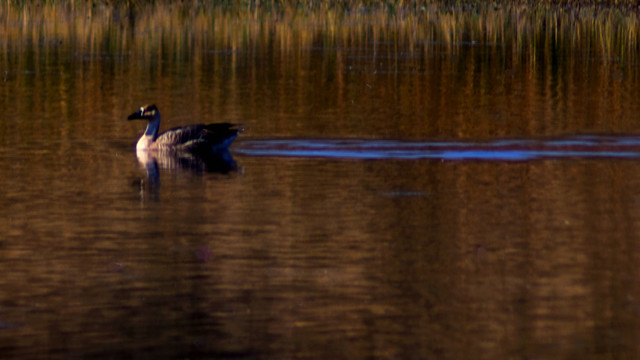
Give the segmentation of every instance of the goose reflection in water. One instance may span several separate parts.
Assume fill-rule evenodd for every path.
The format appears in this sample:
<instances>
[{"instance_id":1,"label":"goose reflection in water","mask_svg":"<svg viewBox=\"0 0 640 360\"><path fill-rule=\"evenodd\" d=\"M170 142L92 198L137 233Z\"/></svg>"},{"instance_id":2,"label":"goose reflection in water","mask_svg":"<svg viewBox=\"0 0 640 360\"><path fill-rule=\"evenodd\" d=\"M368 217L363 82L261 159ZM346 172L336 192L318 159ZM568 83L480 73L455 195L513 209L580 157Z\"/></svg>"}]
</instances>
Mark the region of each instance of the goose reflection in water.
<instances>
[{"instance_id":1,"label":"goose reflection in water","mask_svg":"<svg viewBox=\"0 0 640 360\"><path fill-rule=\"evenodd\" d=\"M196 124L172 128L159 134L160 118L160 112L155 105L141 106L140 110L128 116L127 120L147 120L147 126L145 131L137 142L136 151L138 161L146 168L151 187L158 183L158 168L173 170L186 170L222 173L227 173L237 170L237 165L229 152L228 147L243 130L236 125L227 123L203 124Z\"/></svg>"},{"instance_id":2,"label":"goose reflection in water","mask_svg":"<svg viewBox=\"0 0 640 360\"><path fill-rule=\"evenodd\" d=\"M138 162L148 170L153 169L161 169L173 171L188 170L195 172L205 172L226 174L237 170L237 164L228 149L206 153L188 153L176 151L160 151L156 152L140 151L136 152Z\"/></svg>"},{"instance_id":3,"label":"goose reflection in water","mask_svg":"<svg viewBox=\"0 0 640 360\"><path fill-rule=\"evenodd\" d=\"M152 200L158 200L160 184L160 169L176 172L185 171L199 173L205 172L208 173L229 174L238 171L238 166L228 150L212 153L207 156L167 151L159 152L151 152L137 151L137 156L138 162L146 169L146 178L137 178L134 185L139 188L142 198L150 194Z\"/></svg>"}]
</instances>

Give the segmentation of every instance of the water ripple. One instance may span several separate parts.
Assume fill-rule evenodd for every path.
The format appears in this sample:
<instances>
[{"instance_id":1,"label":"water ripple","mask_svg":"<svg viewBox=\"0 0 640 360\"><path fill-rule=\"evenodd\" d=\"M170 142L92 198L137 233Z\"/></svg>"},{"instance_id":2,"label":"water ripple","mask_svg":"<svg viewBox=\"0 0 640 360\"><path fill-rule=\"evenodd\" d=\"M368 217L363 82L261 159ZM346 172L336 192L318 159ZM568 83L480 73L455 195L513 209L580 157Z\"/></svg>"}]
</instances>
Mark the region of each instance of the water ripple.
<instances>
[{"instance_id":1,"label":"water ripple","mask_svg":"<svg viewBox=\"0 0 640 360\"><path fill-rule=\"evenodd\" d=\"M250 156L283 157L311 157L349 159L371 159L375 160L394 159L405 159L409 160L422 159L508 161L519 161L552 158L640 158L640 137L628 136L613 136L581 135L555 138L535 139L500 139L488 141L415 141L352 139L256 139L239 142L234 152L241 155Z\"/></svg>"}]
</instances>

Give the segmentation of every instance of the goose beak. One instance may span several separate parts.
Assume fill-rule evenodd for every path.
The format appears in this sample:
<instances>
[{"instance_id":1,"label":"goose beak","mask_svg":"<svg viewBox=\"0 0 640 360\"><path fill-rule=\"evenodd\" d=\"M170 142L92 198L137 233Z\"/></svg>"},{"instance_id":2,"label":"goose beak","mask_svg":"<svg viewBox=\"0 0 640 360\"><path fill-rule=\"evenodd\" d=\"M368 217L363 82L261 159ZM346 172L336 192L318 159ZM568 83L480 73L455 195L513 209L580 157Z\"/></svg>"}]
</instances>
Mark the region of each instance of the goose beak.
<instances>
[{"instance_id":1,"label":"goose beak","mask_svg":"<svg viewBox=\"0 0 640 360\"><path fill-rule=\"evenodd\" d=\"M143 110L136 112L132 114L127 117L127 120L133 120L144 119L143 114Z\"/></svg>"}]
</instances>

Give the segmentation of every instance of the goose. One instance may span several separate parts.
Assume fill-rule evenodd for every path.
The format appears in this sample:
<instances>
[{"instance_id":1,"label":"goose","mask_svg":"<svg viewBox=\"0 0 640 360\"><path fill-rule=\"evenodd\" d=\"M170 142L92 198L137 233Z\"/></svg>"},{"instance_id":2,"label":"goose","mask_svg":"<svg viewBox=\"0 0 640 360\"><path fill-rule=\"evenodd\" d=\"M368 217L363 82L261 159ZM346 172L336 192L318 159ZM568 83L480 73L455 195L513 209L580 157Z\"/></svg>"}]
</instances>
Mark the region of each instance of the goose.
<instances>
[{"instance_id":1,"label":"goose","mask_svg":"<svg viewBox=\"0 0 640 360\"><path fill-rule=\"evenodd\" d=\"M160 113L156 105L152 104L143 106L137 111L127 117L127 120L147 120L147 126L145 131L138 141L136 147L137 152L154 151L185 151L193 153L200 153L221 152L226 151L228 147L233 141L242 131L237 125L228 123L200 124L196 124L173 128L158 134L160 123Z\"/></svg>"}]
</instances>

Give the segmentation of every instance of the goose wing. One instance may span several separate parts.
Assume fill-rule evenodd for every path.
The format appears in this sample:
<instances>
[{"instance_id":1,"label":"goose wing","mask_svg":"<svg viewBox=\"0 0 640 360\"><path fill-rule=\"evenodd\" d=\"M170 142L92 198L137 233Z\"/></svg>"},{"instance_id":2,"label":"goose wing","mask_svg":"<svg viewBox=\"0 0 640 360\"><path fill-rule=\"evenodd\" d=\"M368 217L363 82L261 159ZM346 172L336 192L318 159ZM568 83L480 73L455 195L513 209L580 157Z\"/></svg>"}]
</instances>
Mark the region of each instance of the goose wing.
<instances>
[{"instance_id":1,"label":"goose wing","mask_svg":"<svg viewBox=\"0 0 640 360\"><path fill-rule=\"evenodd\" d=\"M209 145L216 147L227 147L237 136L242 130L238 128L237 129L237 125L228 123L217 123L205 125L202 131L203 137Z\"/></svg>"},{"instance_id":2,"label":"goose wing","mask_svg":"<svg viewBox=\"0 0 640 360\"><path fill-rule=\"evenodd\" d=\"M229 145L242 130L236 129L234 124L224 123L218 123L214 124L198 124L173 128L166 131L159 135L155 142L160 147L166 147L181 148L185 150L196 150L204 148L212 148L218 147L222 148Z\"/></svg>"},{"instance_id":3,"label":"goose wing","mask_svg":"<svg viewBox=\"0 0 640 360\"><path fill-rule=\"evenodd\" d=\"M160 147L179 147L201 138L203 130L204 130L206 125L200 124L186 126L173 128L165 131L159 135L155 141L155 144Z\"/></svg>"}]
</instances>

